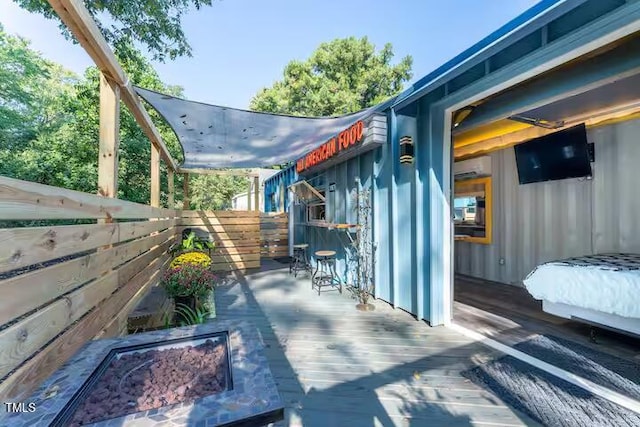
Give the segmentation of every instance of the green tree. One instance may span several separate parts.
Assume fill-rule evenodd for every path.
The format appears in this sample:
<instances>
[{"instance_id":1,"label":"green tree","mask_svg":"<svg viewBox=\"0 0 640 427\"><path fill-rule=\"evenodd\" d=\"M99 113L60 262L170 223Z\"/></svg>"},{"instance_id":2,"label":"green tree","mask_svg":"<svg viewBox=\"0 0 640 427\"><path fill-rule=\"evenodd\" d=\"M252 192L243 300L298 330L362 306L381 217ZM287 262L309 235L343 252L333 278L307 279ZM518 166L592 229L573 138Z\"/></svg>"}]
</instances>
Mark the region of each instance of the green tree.
<instances>
[{"instance_id":1,"label":"green tree","mask_svg":"<svg viewBox=\"0 0 640 427\"><path fill-rule=\"evenodd\" d=\"M92 193L97 192L97 174L99 119L99 71L94 67L88 68L82 77L75 76L58 65L43 59L40 54L30 49L26 40L5 34L0 27L0 119L4 123L0 127L0 174L26 180ZM144 203L149 203L150 143L127 108L123 104L121 110L119 180L118 198ZM122 66L134 84L178 96L181 96L181 88L163 84L150 64L139 52L129 47L126 57L120 59ZM153 109L148 109L172 155L179 161L183 153L173 132ZM180 193L182 179L179 175L175 186ZM163 176L162 188L167 189L166 172ZM166 190L162 196L166 204Z\"/></svg>"},{"instance_id":2,"label":"green tree","mask_svg":"<svg viewBox=\"0 0 640 427\"><path fill-rule=\"evenodd\" d=\"M285 67L283 79L269 88L264 88L251 100L250 108L257 111L304 116L327 116L347 114L375 105L400 92L404 83L411 78L412 57L408 56L395 65L390 64L394 56L391 44L387 44L378 52L366 37L360 38L350 37L321 44L315 52L305 61L292 61Z\"/></svg>"},{"instance_id":3,"label":"green tree","mask_svg":"<svg viewBox=\"0 0 640 427\"><path fill-rule=\"evenodd\" d=\"M191 199L191 208L199 210L216 210L229 209L232 197L238 194L248 190L249 181L246 177L234 176L202 175L194 177L193 183L190 183Z\"/></svg>"},{"instance_id":4,"label":"green tree","mask_svg":"<svg viewBox=\"0 0 640 427\"><path fill-rule=\"evenodd\" d=\"M28 41L19 37L8 35L0 24L0 147L7 148L14 145L19 145L35 135L35 131L39 126L49 121L46 110L42 108L42 104L49 100L53 94L51 92L41 93L42 85L52 81L52 72L56 74L53 78L64 78L60 67L54 68L53 64L43 59L35 52L30 49Z\"/></svg>"},{"instance_id":5,"label":"green tree","mask_svg":"<svg viewBox=\"0 0 640 427\"><path fill-rule=\"evenodd\" d=\"M67 141L65 148L61 147L57 151L71 151L68 155L78 162L70 170L79 172L65 186L93 193L97 190L97 172L99 121L99 83L100 73L96 67L90 67L86 71L82 80L76 84L76 96L75 103L72 107L74 119L71 131L73 138ZM150 203L150 169L151 143L124 104L121 103L119 161L119 177L118 198L141 203ZM175 86L164 85L149 62L136 50L129 48L126 56L118 59L133 84L177 96L182 96L182 88ZM173 132L163 119L153 109L148 108L149 113L173 157L180 162L182 155L182 150ZM166 190L166 167L162 162L162 189ZM177 177L176 188L181 188L181 177ZM166 191L163 191L162 200L166 204Z\"/></svg>"},{"instance_id":6,"label":"green tree","mask_svg":"<svg viewBox=\"0 0 640 427\"><path fill-rule=\"evenodd\" d=\"M163 61L181 56L191 56L191 48L187 41L182 28L182 15L191 8L199 9L212 4L212 0L155 0L151 1L123 0L83 0L84 4L107 40L117 51L121 50L131 53L127 48L133 43L137 43L150 52L155 60ZM31 12L39 13L50 19L59 20L58 16L46 0L13 0L21 7ZM60 30L66 38L73 39L66 26L60 22Z\"/></svg>"}]
</instances>

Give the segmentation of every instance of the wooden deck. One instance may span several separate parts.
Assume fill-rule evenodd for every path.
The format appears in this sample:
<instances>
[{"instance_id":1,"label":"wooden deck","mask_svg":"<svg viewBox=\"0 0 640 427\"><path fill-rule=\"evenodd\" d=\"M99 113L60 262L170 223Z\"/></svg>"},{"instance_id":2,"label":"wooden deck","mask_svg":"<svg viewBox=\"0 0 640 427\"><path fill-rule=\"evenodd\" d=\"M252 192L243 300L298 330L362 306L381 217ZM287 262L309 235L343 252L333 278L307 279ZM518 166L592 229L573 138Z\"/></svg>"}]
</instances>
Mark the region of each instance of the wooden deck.
<instances>
[{"instance_id":1,"label":"wooden deck","mask_svg":"<svg viewBox=\"0 0 640 427\"><path fill-rule=\"evenodd\" d=\"M590 326L548 314L543 311L541 302L533 298L524 288L476 279L464 276L456 276L454 291L455 296L454 309L454 320L457 324L484 334L504 344L512 346L539 334L556 336L572 340L599 351L606 352L625 359L640 362L640 340L602 329L596 329L596 344L590 341Z\"/></svg>"},{"instance_id":2,"label":"wooden deck","mask_svg":"<svg viewBox=\"0 0 640 427\"><path fill-rule=\"evenodd\" d=\"M466 380L460 372L496 356L496 352L443 327L432 328L400 310L395 310L382 301L375 301L375 312L358 312L352 299L333 290L324 292L319 296L312 289L307 275L293 279L284 265L272 262L264 265L262 271L244 276L238 273L216 291L217 318L246 319L258 327L267 346L267 355L286 407L286 419L279 426L450 426L506 426L537 425L524 415L515 413L496 397Z\"/></svg>"}]
</instances>

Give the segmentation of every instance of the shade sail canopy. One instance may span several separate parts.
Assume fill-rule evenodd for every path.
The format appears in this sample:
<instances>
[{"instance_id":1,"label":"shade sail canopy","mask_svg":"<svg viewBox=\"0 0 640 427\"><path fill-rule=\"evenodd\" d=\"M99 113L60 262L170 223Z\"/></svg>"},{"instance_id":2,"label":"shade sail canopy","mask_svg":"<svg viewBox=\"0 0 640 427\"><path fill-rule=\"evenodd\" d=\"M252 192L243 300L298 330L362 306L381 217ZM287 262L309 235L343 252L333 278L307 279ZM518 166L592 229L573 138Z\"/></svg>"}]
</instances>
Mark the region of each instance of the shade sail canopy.
<instances>
[{"instance_id":1,"label":"shade sail canopy","mask_svg":"<svg viewBox=\"0 0 640 427\"><path fill-rule=\"evenodd\" d=\"M296 160L359 120L363 119L382 109L386 103L348 115L337 117L314 118L289 116L256 112L206 104L182 99L137 87L137 93L162 115L175 132L183 148L184 158L183 169L251 168L281 164Z\"/></svg>"}]
</instances>

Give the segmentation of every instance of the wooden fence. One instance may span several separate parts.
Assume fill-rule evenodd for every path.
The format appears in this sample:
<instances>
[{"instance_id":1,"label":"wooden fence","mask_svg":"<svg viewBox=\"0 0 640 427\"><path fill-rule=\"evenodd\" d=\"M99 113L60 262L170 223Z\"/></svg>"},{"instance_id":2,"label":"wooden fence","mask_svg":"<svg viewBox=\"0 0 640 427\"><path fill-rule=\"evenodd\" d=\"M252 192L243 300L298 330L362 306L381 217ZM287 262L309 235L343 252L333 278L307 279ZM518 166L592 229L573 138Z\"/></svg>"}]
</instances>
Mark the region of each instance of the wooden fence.
<instances>
[{"instance_id":1,"label":"wooden fence","mask_svg":"<svg viewBox=\"0 0 640 427\"><path fill-rule=\"evenodd\" d=\"M284 213L277 213L273 214L265 213L260 213L260 254L262 258L271 258L284 257L288 256L288 214Z\"/></svg>"},{"instance_id":2,"label":"wooden fence","mask_svg":"<svg viewBox=\"0 0 640 427\"><path fill-rule=\"evenodd\" d=\"M179 228L180 234L186 228L198 229L207 232L216 243L216 249L212 256L212 267L214 271L230 271L237 270L242 271L260 267L260 219L258 211L182 211Z\"/></svg>"},{"instance_id":3,"label":"wooden fence","mask_svg":"<svg viewBox=\"0 0 640 427\"><path fill-rule=\"evenodd\" d=\"M168 248L175 241L177 212L24 181L0 177L0 221L83 219L98 220L91 224L24 227L0 228L0 364L0 400L25 398L30 391L47 377L89 340L99 336L115 336L125 327L128 313L151 286L155 284L169 261Z\"/></svg>"},{"instance_id":4,"label":"wooden fence","mask_svg":"<svg viewBox=\"0 0 640 427\"><path fill-rule=\"evenodd\" d=\"M158 283L170 260L168 250L186 227L206 230L218 244L213 257L213 269L219 271L244 270L260 267L261 241L261 220L258 212L218 211L214 212L169 210L4 177L0 179L0 400L24 398L90 339L116 336L126 331L127 317L150 288ZM26 221L44 221L49 224L58 223L62 220L85 220L88 224L68 225L24 226Z\"/></svg>"}]
</instances>

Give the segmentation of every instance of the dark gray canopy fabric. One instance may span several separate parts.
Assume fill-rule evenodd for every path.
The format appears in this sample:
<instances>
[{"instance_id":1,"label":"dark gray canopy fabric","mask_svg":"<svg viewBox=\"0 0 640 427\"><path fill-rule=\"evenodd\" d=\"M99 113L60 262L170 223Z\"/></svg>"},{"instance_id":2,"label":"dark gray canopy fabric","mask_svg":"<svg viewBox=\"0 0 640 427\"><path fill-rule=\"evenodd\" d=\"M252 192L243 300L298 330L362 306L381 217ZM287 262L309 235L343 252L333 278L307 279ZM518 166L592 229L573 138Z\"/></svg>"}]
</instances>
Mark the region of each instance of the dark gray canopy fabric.
<instances>
[{"instance_id":1,"label":"dark gray canopy fabric","mask_svg":"<svg viewBox=\"0 0 640 427\"><path fill-rule=\"evenodd\" d=\"M141 88L135 87L136 92L163 116L176 134L184 152L183 169L249 168L274 165L296 160L359 120L364 119L375 112L380 110L390 101L353 114L337 117L313 118L288 116L256 112L206 104L182 99Z\"/></svg>"}]
</instances>

